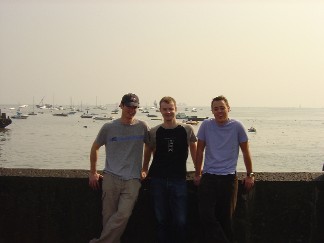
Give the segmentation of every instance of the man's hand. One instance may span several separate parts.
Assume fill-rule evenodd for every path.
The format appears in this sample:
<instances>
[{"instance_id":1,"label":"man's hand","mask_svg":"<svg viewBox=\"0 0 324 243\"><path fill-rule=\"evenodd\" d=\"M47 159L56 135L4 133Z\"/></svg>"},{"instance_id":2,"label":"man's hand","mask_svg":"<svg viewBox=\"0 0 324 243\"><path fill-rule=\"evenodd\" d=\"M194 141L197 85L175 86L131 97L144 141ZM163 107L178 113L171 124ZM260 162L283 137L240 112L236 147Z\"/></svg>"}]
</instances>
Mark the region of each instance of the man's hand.
<instances>
[{"instance_id":1,"label":"man's hand","mask_svg":"<svg viewBox=\"0 0 324 243\"><path fill-rule=\"evenodd\" d=\"M89 174L89 185L92 189L96 190L100 189L99 181L103 176L99 174L96 172L92 173L91 171Z\"/></svg>"},{"instance_id":2,"label":"man's hand","mask_svg":"<svg viewBox=\"0 0 324 243\"><path fill-rule=\"evenodd\" d=\"M248 193L253 187L254 185L254 179L255 181L254 177L246 176L242 181L242 182L244 185L244 187Z\"/></svg>"},{"instance_id":3,"label":"man's hand","mask_svg":"<svg viewBox=\"0 0 324 243\"><path fill-rule=\"evenodd\" d=\"M147 176L148 172L147 170L143 169L142 168L141 175L141 180L145 180Z\"/></svg>"},{"instance_id":4,"label":"man's hand","mask_svg":"<svg viewBox=\"0 0 324 243\"><path fill-rule=\"evenodd\" d=\"M194 184L197 186L199 186L201 178L201 175L195 175L194 178Z\"/></svg>"}]
</instances>

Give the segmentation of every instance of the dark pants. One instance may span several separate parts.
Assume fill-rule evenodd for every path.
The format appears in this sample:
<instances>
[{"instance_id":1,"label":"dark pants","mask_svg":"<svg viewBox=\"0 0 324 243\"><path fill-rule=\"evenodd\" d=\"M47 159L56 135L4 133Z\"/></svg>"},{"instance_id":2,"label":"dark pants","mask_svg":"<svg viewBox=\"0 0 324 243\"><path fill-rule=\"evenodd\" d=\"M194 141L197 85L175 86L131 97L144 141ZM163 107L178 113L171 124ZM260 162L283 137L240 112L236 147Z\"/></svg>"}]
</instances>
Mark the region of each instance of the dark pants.
<instances>
[{"instance_id":1,"label":"dark pants","mask_svg":"<svg viewBox=\"0 0 324 243\"><path fill-rule=\"evenodd\" d=\"M186 232L187 210L187 185L185 179L173 179L151 178L151 192L155 214L157 220L158 226L157 232L158 238L159 243L186 243Z\"/></svg>"},{"instance_id":2,"label":"dark pants","mask_svg":"<svg viewBox=\"0 0 324 243\"><path fill-rule=\"evenodd\" d=\"M223 243L224 242L232 242L233 238L232 220L236 205L238 185L238 179L236 175L221 175L203 174L199 188L199 209L200 217L204 233L204 243L211 242Z\"/></svg>"}]
</instances>

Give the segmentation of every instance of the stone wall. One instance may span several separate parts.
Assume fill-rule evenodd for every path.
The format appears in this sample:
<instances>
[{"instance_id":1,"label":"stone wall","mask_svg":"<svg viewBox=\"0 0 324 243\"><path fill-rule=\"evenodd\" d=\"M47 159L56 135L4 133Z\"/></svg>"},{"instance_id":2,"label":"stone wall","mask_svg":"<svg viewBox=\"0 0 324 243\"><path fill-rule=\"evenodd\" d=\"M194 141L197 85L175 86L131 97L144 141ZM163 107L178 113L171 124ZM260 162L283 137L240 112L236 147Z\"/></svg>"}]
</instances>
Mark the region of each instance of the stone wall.
<instances>
[{"instance_id":1,"label":"stone wall","mask_svg":"<svg viewBox=\"0 0 324 243\"><path fill-rule=\"evenodd\" d=\"M88 170L43 170L21 169L8 169L0 168L0 243L86 243L92 238L99 235L101 231L101 192L91 190L88 186ZM304 242L324 242L324 173L257 173L255 189L248 194L244 194L240 183L235 222L235 229L237 242ZM155 230L154 217L150 203L148 183L143 183L138 200L122 240L123 243L153 243L155 238ZM192 173L188 173L189 205L189 226L188 233L189 243L199 243L201 231L197 209L197 187L192 184ZM239 174L239 178L243 178L243 174Z\"/></svg>"}]
</instances>

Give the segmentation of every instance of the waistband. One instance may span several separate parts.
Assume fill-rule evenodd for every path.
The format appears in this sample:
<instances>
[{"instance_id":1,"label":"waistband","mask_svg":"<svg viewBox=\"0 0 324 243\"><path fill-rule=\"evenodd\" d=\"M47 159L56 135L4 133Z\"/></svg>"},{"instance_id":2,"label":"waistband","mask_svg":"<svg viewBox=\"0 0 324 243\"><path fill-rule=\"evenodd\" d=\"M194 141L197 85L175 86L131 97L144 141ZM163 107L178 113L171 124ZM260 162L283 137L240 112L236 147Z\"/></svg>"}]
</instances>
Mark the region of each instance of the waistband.
<instances>
[{"instance_id":1,"label":"waistband","mask_svg":"<svg viewBox=\"0 0 324 243\"><path fill-rule=\"evenodd\" d=\"M236 171L234 174L218 175L217 174L203 173L202 177L203 175L203 177L218 178L235 178L237 176Z\"/></svg>"},{"instance_id":2,"label":"waistband","mask_svg":"<svg viewBox=\"0 0 324 243\"><path fill-rule=\"evenodd\" d=\"M103 174L104 178L106 176L110 176L118 180L124 181L135 180L139 180L139 178L125 178L121 176L117 175L114 174L110 172L104 171Z\"/></svg>"}]
</instances>

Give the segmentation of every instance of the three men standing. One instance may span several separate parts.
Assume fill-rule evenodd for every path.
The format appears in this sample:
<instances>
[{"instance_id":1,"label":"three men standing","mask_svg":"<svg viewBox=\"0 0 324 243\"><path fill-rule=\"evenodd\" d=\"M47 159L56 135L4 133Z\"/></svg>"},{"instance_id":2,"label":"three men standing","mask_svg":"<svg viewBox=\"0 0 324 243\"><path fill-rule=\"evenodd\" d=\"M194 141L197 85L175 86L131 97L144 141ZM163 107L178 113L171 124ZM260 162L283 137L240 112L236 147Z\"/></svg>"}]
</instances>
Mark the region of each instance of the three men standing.
<instances>
[{"instance_id":1,"label":"three men standing","mask_svg":"<svg viewBox=\"0 0 324 243\"><path fill-rule=\"evenodd\" d=\"M198 192L200 217L204 234L203 242L233 242L232 220L236 205L238 186L238 180L236 172L239 150L241 149L247 173L243 181L245 189L249 191L254 185L254 176L247 134L242 123L228 117L230 107L227 99L223 96L218 96L212 100L211 107L214 118L204 120L198 131L198 142L191 125L176 122L176 114L177 108L175 99L168 96L162 98L160 102L160 111L163 117L163 123L149 130L146 123L134 118L139 104L138 96L130 93L123 96L120 106L122 110L121 118L106 124L102 127L91 149L90 158L91 166L89 178L89 185L96 190L100 187L98 182L101 177L97 172L96 168L99 147L106 145L106 160L102 185L103 193L102 197L103 203L103 228L100 239L93 239L90 243L100 242L119 243L121 236L125 229L135 203L141 183L139 179L149 177L151 181L151 192L154 210L158 225L157 234L159 243L177 243L186 242L187 202L186 164L189 150L195 167L195 184L199 186ZM152 164L149 169L151 154L153 154ZM143 151L144 143L144 161L142 167Z\"/></svg>"}]
</instances>

